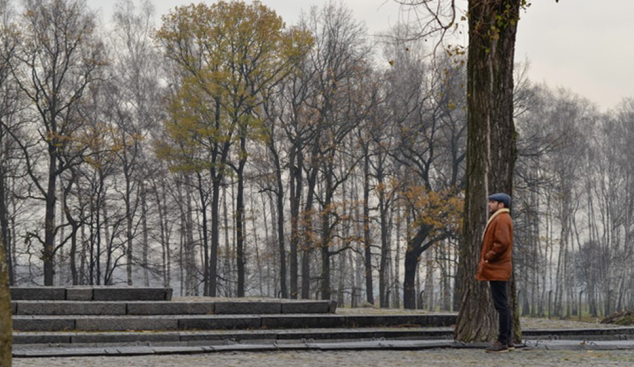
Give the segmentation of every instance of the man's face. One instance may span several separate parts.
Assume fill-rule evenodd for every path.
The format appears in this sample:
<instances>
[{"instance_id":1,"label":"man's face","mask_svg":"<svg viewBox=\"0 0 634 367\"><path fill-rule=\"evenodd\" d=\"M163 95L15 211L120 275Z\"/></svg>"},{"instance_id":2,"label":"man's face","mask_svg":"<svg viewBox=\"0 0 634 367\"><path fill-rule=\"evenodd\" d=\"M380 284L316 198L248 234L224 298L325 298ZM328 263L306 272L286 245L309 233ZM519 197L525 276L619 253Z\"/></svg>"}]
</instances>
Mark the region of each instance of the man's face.
<instances>
[{"instance_id":1,"label":"man's face","mask_svg":"<svg viewBox=\"0 0 634 367\"><path fill-rule=\"evenodd\" d=\"M494 213L500 209L504 208L504 204L501 202L500 202L493 200L489 200L488 203L489 210L491 214Z\"/></svg>"}]
</instances>

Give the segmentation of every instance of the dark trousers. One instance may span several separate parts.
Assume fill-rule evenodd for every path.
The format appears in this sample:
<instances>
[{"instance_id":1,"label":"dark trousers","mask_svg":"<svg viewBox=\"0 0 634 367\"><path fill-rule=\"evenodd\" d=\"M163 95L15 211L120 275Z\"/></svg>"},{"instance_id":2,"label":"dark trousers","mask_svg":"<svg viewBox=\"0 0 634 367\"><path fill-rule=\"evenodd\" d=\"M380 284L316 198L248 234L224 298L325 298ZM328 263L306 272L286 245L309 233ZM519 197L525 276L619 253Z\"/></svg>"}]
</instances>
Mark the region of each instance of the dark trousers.
<instances>
[{"instance_id":1,"label":"dark trousers","mask_svg":"<svg viewBox=\"0 0 634 367\"><path fill-rule=\"evenodd\" d=\"M499 316L499 331L498 340L503 344L508 344L511 342L512 320L508 297L508 282L504 281L489 281L491 293L495 308Z\"/></svg>"}]
</instances>

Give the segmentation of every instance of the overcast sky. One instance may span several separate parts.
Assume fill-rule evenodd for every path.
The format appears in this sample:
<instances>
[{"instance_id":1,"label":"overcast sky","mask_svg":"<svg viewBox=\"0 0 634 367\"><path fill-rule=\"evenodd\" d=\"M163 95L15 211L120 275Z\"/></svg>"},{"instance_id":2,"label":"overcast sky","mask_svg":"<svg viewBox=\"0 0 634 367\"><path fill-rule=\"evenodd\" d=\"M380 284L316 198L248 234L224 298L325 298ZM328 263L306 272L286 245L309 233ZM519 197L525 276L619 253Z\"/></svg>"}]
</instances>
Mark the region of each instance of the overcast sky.
<instances>
[{"instance_id":1,"label":"overcast sky","mask_svg":"<svg viewBox=\"0 0 634 367\"><path fill-rule=\"evenodd\" d=\"M631 18L634 13L634 0L560 0L558 4L553 0L532 0L532 5L521 17L516 48L516 61L530 61L529 78L536 82L545 82L551 87L563 87L594 102L603 110L615 107L624 97L634 98L634 22ZM388 29L404 17L394 0L342 0L353 12L355 19L365 23L370 33L378 33ZM290 25L296 22L302 10L308 10L311 5L323 6L328 0L261 0L261 2L274 10ZM164 14L177 6L202 2L213 4L214 0L153 0L158 14ZM101 17L107 21L111 15L112 1L88 0L89 7L100 10Z\"/></svg>"}]
</instances>

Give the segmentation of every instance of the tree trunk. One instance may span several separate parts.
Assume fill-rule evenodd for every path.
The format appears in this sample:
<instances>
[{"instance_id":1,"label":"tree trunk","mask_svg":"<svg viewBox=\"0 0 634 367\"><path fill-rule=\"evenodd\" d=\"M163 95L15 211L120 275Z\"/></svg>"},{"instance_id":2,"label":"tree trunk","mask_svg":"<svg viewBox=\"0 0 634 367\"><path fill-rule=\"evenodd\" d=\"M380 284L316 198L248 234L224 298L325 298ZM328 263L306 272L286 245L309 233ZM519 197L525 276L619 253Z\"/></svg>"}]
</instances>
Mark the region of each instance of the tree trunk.
<instances>
[{"instance_id":1,"label":"tree trunk","mask_svg":"<svg viewBox=\"0 0 634 367\"><path fill-rule=\"evenodd\" d=\"M12 320L12 312L10 292L9 281L9 272L8 263L6 258L6 254L4 250L4 238L0 237L0 366L11 366L12 362L12 335L13 331Z\"/></svg>"},{"instance_id":2,"label":"tree trunk","mask_svg":"<svg viewBox=\"0 0 634 367\"><path fill-rule=\"evenodd\" d=\"M416 309L416 287L415 283L417 270L420 259L420 255L432 245L432 242L423 243L424 240L428 238L431 228L421 224L415 236L408 241L406 253L405 253L403 293L404 309Z\"/></svg>"},{"instance_id":3,"label":"tree trunk","mask_svg":"<svg viewBox=\"0 0 634 367\"><path fill-rule=\"evenodd\" d=\"M49 161L48 184L45 198L46 203L45 214L45 239L43 252L44 274L44 286L52 286L54 281L54 264L55 246L54 242L55 238L55 219L56 189L58 166L58 156L55 140L49 143Z\"/></svg>"},{"instance_id":4,"label":"tree trunk","mask_svg":"<svg viewBox=\"0 0 634 367\"><path fill-rule=\"evenodd\" d=\"M389 209L388 211L385 195L385 189L381 189L379 192L379 201L378 205L380 218L380 232L381 244L379 270L379 288L380 308L389 308L389 303L388 296L389 292L388 275L388 265L390 254L390 244L388 240L388 234L389 230L388 225L388 219ZM384 187L384 183L381 160L379 158L379 166L377 169L377 183L379 187Z\"/></svg>"},{"instance_id":5,"label":"tree trunk","mask_svg":"<svg viewBox=\"0 0 634 367\"><path fill-rule=\"evenodd\" d=\"M290 157L290 204L291 226L290 251L290 297L297 300L299 293L298 281L299 275L299 267L298 252L300 237L299 227L300 217L301 195L303 184L301 164L301 154L296 147L292 147Z\"/></svg>"},{"instance_id":6,"label":"tree trunk","mask_svg":"<svg viewBox=\"0 0 634 367\"><path fill-rule=\"evenodd\" d=\"M364 261L365 273L366 295L366 301L371 304L374 304L373 280L372 263L372 255L371 246L372 242L371 238L370 215L369 201L370 185L370 176L369 171L370 161L369 154L366 147L364 162L364 178L363 201L363 220L364 242Z\"/></svg>"},{"instance_id":7,"label":"tree trunk","mask_svg":"<svg viewBox=\"0 0 634 367\"><path fill-rule=\"evenodd\" d=\"M134 221L134 211L136 211L132 204L132 194L133 188L132 179L129 171L131 168L124 163L125 191L126 228L126 262L127 284L132 287L133 283L133 271L132 267L133 263L133 247L134 237L133 233ZM124 157L125 155L125 148L124 150Z\"/></svg>"},{"instance_id":8,"label":"tree trunk","mask_svg":"<svg viewBox=\"0 0 634 367\"><path fill-rule=\"evenodd\" d=\"M13 285L13 263L10 248L11 241L9 227L9 209L8 200L9 196L7 193L7 186L5 162L5 158L4 157L0 163L0 238L4 245L7 268L9 279L9 284ZM4 147L3 137L4 133L1 130L1 125L0 128L0 146ZM6 156L3 152L2 157Z\"/></svg>"},{"instance_id":9,"label":"tree trunk","mask_svg":"<svg viewBox=\"0 0 634 367\"><path fill-rule=\"evenodd\" d=\"M246 262L245 245L244 217L245 206L244 193L244 168L246 164L247 157L245 132L243 132L240 141L240 158L237 173L238 185L236 203L236 249L237 275L237 297L245 297Z\"/></svg>"},{"instance_id":10,"label":"tree trunk","mask_svg":"<svg viewBox=\"0 0 634 367\"><path fill-rule=\"evenodd\" d=\"M276 170L276 181L277 189L275 194L277 214L277 236L279 256L280 261L279 266L280 272L279 276L281 297L285 299L289 298L287 282L287 270L285 242L285 235L284 224L285 220L284 209L284 188L282 176L282 167L280 161L279 155L276 150L273 143L271 143L270 151L271 151ZM296 256L297 254L295 246L295 263L297 260Z\"/></svg>"},{"instance_id":11,"label":"tree trunk","mask_svg":"<svg viewBox=\"0 0 634 367\"><path fill-rule=\"evenodd\" d=\"M214 174L213 178L212 189L211 212L211 252L209 258L209 272L208 270L209 280L207 295L211 297L216 297L217 293L218 259L219 239L219 223L220 201L220 192L222 179Z\"/></svg>"},{"instance_id":12,"label":"tree trunk","mask_svg":"<svg viewBox=\"0 0 634 367\"><path fill-rule=\"evenodd\" d=\"M467 90L468 108L468 119L466 192L460 264L462 273L461 292L461 306L455 331L455 339L463 342L492 341L497 335L497 318L491 302L487 284L475 280L483 231L487 218L486 199L489 193L502 191L512 195L512 176L516 153L515 134L513 119L513 69L515 40L521 0L469 0L469 11L468 86ZM510 294L511 304L515 304L514 294ZM519 329L517 322L513 327Z\"/></svg>"},{"instance_id":13,"label":"tree trunk","mask_svg":"<svg viewBox=\"0 0 634 367\"><path fill-rule=\"evenodd\" d=\"M141 208L142 212L141 214L142 218L143 238L143 268L144 286L149 288L150 284L149 267L150 267L149 260L149 238L148 215L147 190L145 184L141 183Z\"/></svg>"}]
</instances>

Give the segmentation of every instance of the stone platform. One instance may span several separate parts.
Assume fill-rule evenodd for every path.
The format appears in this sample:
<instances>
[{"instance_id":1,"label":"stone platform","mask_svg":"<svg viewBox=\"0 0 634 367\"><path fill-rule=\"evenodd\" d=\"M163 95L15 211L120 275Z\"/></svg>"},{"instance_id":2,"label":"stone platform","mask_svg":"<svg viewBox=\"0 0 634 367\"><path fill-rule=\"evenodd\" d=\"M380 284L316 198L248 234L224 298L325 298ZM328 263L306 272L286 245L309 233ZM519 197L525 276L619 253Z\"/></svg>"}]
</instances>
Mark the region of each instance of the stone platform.
<instances>
[{"instance_id":1,"label":"stone platform","mask_svg":"<svg viewBox=\"0 0 634 367\"><path fill-rule=\"evenodd\" d=\"M75 287L11 287L10 290L12 301L23 301L27 300L48 301L126 301L124 300L169 301L172 299L172 288L150 288L109 286L77 286Z\"/></svg>"},{"instance_id":2,"label":"stone platform","mask_svg":"<svg viewBox=\"0 0 634 367\"><path fill-rule=\"evenodd\" d=\"M157 343L167 343L214 342L226 340L249 340L322 339L327 340L356 338L415 337L418 328L445 327L455 324L456 314L336 315L336 302L324 301L265 299L200 299L172 300L172 290L163 288L107 287L38 287L34 288L12 288L12 308L15 345L32 344ZM428 335L418 335L419 338L438 337L434 332ZM373 331L367 328L380 328Z\"/></svg>"},{"instance_id":3,"label":"stone platform","mask_svg":"<svg viewBox=\"0 0 634 367\"><path fill-rule=\"evenodd\" d=\"M327 343L324 348L331 350L355 343L352 349L365 349L369 346L362 342L384 341L371 348L393 348L391 341L408 341L400 348L453 347L453 327L457 317L455 313L434 314L420 313L384 313L380 310L373 314L338 312L336 302L320 301L268 299L172 299L172 289L121 287L82 287L58 288L12 288L14 356L54 355L62 350L73 350L64 355L77 355L97 349L101 355L109 355L117 348L131 348L141 354L153 354L158 349L186 354L188 350L223 349L233 345L235 351L261 348L279 350L291 345L301 349L307 345L322 342ZM525 340L549 341L553 345L568 340L624 342L634 340L634 328L614 328L606 329L567 329L523 330Z\"/></svg>"}]
</instances>

